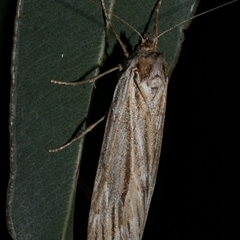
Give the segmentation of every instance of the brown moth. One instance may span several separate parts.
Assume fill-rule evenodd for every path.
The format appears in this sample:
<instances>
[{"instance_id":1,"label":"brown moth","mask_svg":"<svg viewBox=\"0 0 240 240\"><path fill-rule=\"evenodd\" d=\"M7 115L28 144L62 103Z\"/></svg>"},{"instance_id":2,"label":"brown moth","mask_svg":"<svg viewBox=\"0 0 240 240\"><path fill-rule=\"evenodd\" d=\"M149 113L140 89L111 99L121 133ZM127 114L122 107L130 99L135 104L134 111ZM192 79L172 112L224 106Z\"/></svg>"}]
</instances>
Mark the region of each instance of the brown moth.
<instances>
[{"instance_id":1,"label":"brown moth","mask_svg":"<svg viewBox=\"0 0 240 240\"><path fill-rule=\"evenodd\" d=\"M161 53L156 52L157 40L157 25L155 25L154 37L152 41L147 34L143 36L136 52L125 61L121 68L119 78L108 115L100 157L96 176L89 215L88 234L88 239L141 239L143 234L144 229L155 184L157 174L161 148L165 113L168 81L168 74L167 65ZM159 0L156 10L156 19L158 19L158 14L161 3L161 0ZM104 4L102 3L106 19L108 19Z\"/></svg>"},{"instance_id":2,"label":"brown moth","mask_svg":"<svg viewBox=\"0 0 240 240\"><path fill-rule=\"evenodd\" d=\"M109 72L120 69L120 76L115 91L107 119L102 147L97 171L96 175L89 216L88 233L88 239L141 239L143 234L144 229L155 184L157 174L161 148L166 105L166 101L168 81L168 74L167 65L163 57L162 53L156 52L158 33L157 23L160 6L162 1L158 1L155 12L156 18L154 29L154 37L152 41L147 33L143 36L137 50L132 56L128 57L128 53L125 46L121 41L111 24L103 0L101 0L103 11L107 22L110 26L122 48L127 59L124 63L86 82L94 81ZM59 151L78 139L92 129L102 118L98 122L87 129L79 136L60 148L49 150L51 152ZM69 83L52 80L52 83L67 85L76 85L76 83Z\"/></svg>"},{"instance_id":3,"label":"brown moth","mask_svg":"<svg viewBox=\"0 0 240 240\"><path fill-rule=\"evenodd\" d=\"M153 40L146 33L141 39L141 41L135 53L129 57L126 48L113 28L109 19L103 0L101 0L103 10L107 23L111 27L127 58L124 63L92 79L79 83L92 82L111 71L120 70L118 83L115 90L111 106L107 116L107 119L102 147L92 195L88 226L88 239L142 239L144 229L156 180L160 156L164 123L168 82L168 72L167 65L162 54L156 51L158 35L158 29L157 24L159 11L162 0L159 0L155 11L156 19ZM53 153L64 148L84 135L99 123L104 117L95 124L86 129L82 134L67 144L57 149L49 150ZM53 83L67 85L78 85L75 83L69 83L52 80Z\"/></svg>"}]
</instances>

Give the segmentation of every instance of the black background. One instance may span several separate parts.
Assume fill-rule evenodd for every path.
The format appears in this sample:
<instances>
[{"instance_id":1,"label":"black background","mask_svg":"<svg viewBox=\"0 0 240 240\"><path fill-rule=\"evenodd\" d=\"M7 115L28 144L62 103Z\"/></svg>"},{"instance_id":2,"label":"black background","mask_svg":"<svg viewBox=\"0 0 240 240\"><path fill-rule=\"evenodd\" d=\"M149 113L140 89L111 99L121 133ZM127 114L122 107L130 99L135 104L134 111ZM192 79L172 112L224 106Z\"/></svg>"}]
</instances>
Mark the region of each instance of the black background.
<instances>
[{"instance_id":1,"label":"black background","mask_svg":"<svg viewBox=\"0 0 240 240\"><path fill-rule=\"evenodd\" d=\"M224 239L224 224L223 213L225 197L224 192L224 167L223 154L229 139L223 138L227 128L225 121L228 107L232 104L231 99L233 87L237 76L236 54L240 54L236 39L239 20L237 9L239 9L239 3L235 3L195 19L186 32L180 58L170 80L163 145L158 178L143 239L177 239L216 240ZM0 181L1 194L0 209L1 239L11 239L7 232L5 216L5 207L7 186L9 170L9 142L8 123L9 113L10 65L14 18L15 16L16 1L12 0L4 10L5 16L0 19L6 21L1 30L2 37L0 44L1 51L0 62L0 78L1 82L0 93L0 107L1 111L0 136L1 140ZM210 9L226 2L222 0L209 1L201 0L197 13L199 13Z\"/></svg>"}]
</instances>

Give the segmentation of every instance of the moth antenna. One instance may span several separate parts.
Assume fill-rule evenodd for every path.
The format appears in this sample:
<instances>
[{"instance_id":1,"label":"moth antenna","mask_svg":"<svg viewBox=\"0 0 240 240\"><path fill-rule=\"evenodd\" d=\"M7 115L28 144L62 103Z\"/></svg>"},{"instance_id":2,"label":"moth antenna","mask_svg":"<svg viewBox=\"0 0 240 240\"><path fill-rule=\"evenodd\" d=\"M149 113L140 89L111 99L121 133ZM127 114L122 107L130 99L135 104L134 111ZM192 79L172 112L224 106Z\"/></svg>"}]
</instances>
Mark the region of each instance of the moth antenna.
<instances>
[{"instance_id":1,"label":"moth antenna","mask_svg":"<svg viewBox=\"0 0 240 240\"><path fill-rule=\"evenodd\" d=\"M134 27L129 24L124 20L113 13L112 14L112 15L121 21L130 28L134 31L143 39L143 38L140 32L137 31Z\"/></svg>"},{"instance_id":2,"label":"moth antenna","mask_svg":"<svg viewBox=\"0 0 240 240\"><path fill-rule=\"evenodd\" d=\"M156 7L155 16L154 32L154 49L156 49L158 41L158 37L157 39L158 33L158 25L159 13L162 1L163 0L159 0Z\"/></svg>"},{"instance_id":3,"label":"moth antenna","mask_svg":"<svg viewBox=\"0 0 240 240\"><path fill-rule=\"evenodd\" d=\"M122 42L119 36L116 32L108 16L111 12L112 16L113 16L122 22L130 28L139 35L142 40L143 40L143 38L140 32L139 32L132 26L123 19L118 16L111 11L107 11L105 5L104 0L101 0L101 2L102 6L101 6L94 1L93 0L89 0L91 1L96 5L103 10L105 18L106 18L107 22L111 28L117 40L121 46L124 52L124 54L127 58L129 56L128 52L127 52L125 44Z\"/></svg>"},{"instance_id":4,"label":"moth antenna","mask_svg":"<svg viewBox=\"0 0 240 240\"><path fill-rule=\"evenodd\" d=\"M239 0L234 0L232 1L231 1L227 3L223 4L219 6L206 11L202 13L196 15L179 23L173 26L167 30L166 30L159 35L155 38L153 40L155 41L160 37L167 33L168 32L169 32L180 25L182 25L184 23L196 18L206 14L210 12L214 11L225 6L233 3L238 1Z\"/></svg>"},{"instance_id":5,"label":"moth antenna","mask_svg":"<svg viewBox=\"0 0 240 240\"><path fill-rule=\"evenodd\" d=\"M115 30L112 24L108 15L108 13L105 6L104 0L101 0L102 7L104 14L104 15L106 19L107 24L109 25L117 40L121 46L123 50L124 54L128 59L129 55L129 54L126 49L126 45L122 42L119 36Z\"/></svg>"}]
</instances>

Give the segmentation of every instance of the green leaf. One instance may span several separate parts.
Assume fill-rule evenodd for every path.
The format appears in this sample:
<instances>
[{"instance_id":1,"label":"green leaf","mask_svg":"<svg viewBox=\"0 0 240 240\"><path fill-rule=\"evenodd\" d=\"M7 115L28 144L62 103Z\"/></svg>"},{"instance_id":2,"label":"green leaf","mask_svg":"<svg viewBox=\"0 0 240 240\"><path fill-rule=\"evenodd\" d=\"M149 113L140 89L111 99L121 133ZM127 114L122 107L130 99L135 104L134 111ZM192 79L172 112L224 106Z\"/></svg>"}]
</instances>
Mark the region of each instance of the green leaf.
<instances>
[{"instance_id":1,"label":"green leaf","mask_svg":"<svg viewBox=\"0 0 240 240\"><path fill-rule=\"evenodd\" d=\"M98 74L98 67L105 69L117 63L121 63L123 53L120 57L116 45L116 41L110 30L105 38L105 26L101 9L88 0L42 1L19 0L15 26L14 47L12 62L11 116L10 122L11 140L11 172L8 195L8 226L13 239L73 239L73 218L79 166L83 147L82 141L75 142L67 148L56 153L49 153L48 150L62 145L80 128L84 129L84 121L89 114L92 98L99 106L104 105L104 94L99 98L92 94L93 84L76 87L54 85L50 83L51 79L70 81L87 78ZM114 13L142 33L153 10L156 1L135 0L130 2L116 1L113 6ZM176 24L190 17L196 8L196 1L163 0L159 22L159 32L163 31ZM183 25L164 35L159 41L159 51L163 52L171 72L177 60L183 36L179 29L183 29ZM112 17L116 31L126 38L127 45L132 47L137 44L138 37L136 33L122 22ZM149 28L151 34L153 27L153 18ZM98 81L106 81L105 78Z\"/></svg>"}]
</instances>

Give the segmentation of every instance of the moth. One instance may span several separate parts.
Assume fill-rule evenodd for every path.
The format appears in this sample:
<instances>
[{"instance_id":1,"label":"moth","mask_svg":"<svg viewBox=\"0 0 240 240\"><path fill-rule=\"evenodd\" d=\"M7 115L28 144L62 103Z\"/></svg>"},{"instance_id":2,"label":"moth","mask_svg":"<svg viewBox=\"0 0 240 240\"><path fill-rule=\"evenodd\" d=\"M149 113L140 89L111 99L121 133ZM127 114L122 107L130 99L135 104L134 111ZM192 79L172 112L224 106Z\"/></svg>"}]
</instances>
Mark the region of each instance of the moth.
<instances>
[{"instance_id":1,"label":"moth","mask_svg":"<svg viewBox=\"0 0 240 240\"><path fill-rule=\"evenodd\" d=\"M107 119L101 152L95 180L89 216L88 231L88 239L142 239L144 229L156 180L160 156L163 133L168 83L168 69L162 53L156 51L158 35L157 21L162 0L159 0L155 12L156 19L153 38L146 34L142 36L136 51L129 58L126 48L115 31L113 31L117 39L122 47L127 58L123 63L91 80L93 81L105 74L112 71L119 70L119 79L114 94L111 106L107 115ZM103 10L107 23L111 25L103 0L101 0ZM102 118L94 125L90 126L82 135L92 129ZM58 84L71 85L63 82L53 81L51 82ZM52 151L63 149L68 144Z\"/></svg>"},{"instance_id":2,"label":"moth","mask_svg":"<svg viewBox=\"0 0 240 240\"><path fill-rule=\"evenodd\" d=\"M108 113L104 136L91 202L91 206L89 215L88 234L88 239L141 239L143 232L155 184L160 156L164 122L168 81L168 73L167 66L162 53L156 52L158 31L157 22L160 7L162 0L158 1L155 14L156 20L153 40L151 40L148 34L141 36L140 43L135 53L129 57L126 48L113 28L109 19L103 0L101 2L103 11L107 22L111 26L116 37L122 47L127 58L123 64L117 66L114 70L119 69L119 79L115 91L110 109ZM60 82L52 80L53 83L69 85L68 83ZM57 149L49 151L53 152L59 150L67 146L65 145Z\"/></svg>"},{"instance_id":3,"label":"moth","mask_svg":"<svg viewBox=\"0 0 240 240\"><path fill-rule=\"evenodd\" d=\"M143 232L154 188L157 174L161 148L165 113L168 81L168 74L167 65L161 53L156 52L157 40L157 26L152 41L147 33L143 36L136 52L123 63L119 74L119 78L108 115L98 167L95 180L89 216L88 233L88 239L142 239ZM158 15L161 0L157 7L156 15ZM107 12L104 10L107 19Z\"/></svg>"}]
</instances>

